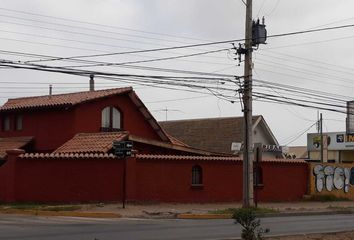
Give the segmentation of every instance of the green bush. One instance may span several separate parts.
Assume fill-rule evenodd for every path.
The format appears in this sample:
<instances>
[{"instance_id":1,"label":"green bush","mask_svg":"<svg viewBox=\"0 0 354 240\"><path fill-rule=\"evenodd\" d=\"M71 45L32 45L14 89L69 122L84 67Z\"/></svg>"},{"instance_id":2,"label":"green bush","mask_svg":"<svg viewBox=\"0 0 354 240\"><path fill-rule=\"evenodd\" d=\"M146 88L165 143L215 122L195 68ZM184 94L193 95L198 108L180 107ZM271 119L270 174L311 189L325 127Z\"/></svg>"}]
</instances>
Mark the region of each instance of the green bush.
<instances>
[{"instance_id":1,"label":"green bush","mask_svg":"<svg viewBox=\"0 0 354 240\"><path fill-rule=\"evenodd\" d=\"M250 208L239 208L241 209L236 209L233 214L232 218L235 219L235 224L239 224L243 227L241 235L241 239L246 240L260 240L264 239L263 236L264 233L268 233L270 229L264 229L260 227L260 220L256 218L255 212L254 209Z\"/></svg>"}]
</instances>

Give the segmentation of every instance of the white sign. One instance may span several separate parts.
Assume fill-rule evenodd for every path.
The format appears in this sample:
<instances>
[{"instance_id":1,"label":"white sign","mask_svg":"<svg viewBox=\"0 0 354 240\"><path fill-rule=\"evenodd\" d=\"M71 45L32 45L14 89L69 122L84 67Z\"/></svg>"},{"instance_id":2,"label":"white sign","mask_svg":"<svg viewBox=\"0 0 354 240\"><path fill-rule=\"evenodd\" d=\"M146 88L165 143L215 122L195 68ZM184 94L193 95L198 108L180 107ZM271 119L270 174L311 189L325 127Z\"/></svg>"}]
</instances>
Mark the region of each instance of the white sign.
<instances>
[{"instance_id":1,"label":"white sign","mask_svg":"<svg viewBox=\"0 0 354 240\"><path fill-rule=\"evenodd\" d=\"M242 143L234 142L232 142L231 147L231 151L240 151L242 146Z\"/></svg>"},{"instance_id":2,"label":"white sign","mask_svg":"<svg viewBox=\"0 0 354 240\"><path fill-rule=\"evenodd\" d=\"M354 150L354 134L347 134L344 132L333 132L329 133L323 133L324 145L328 150ZM321 137L319 133L311 133L307 135L307 148L309 151L313 151L320 150L321 146Z\"/></svg>"}]
</instances>

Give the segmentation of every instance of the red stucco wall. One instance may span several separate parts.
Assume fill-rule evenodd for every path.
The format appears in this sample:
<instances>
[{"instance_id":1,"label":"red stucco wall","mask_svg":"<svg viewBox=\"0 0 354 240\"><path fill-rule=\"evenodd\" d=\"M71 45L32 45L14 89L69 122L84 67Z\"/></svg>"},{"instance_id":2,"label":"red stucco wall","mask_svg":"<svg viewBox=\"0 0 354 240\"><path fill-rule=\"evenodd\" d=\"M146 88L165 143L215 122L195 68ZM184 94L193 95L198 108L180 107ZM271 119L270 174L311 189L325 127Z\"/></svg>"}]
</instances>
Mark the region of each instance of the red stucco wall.
<instances>
[{"instance_id":1,"label":"red stucco wall","mask_svg":"<svg viewBox=\"0 0 354 240\"><path fill-rule=\"evenodd\" d=\"M269 201L291 201L298 200L302 199L303 195L307 194L308 180L308 165L303 163L269 163L265 162L261 164L263 171L263 180L264 186L259 192L259 196L260 200Z\"/></svg>"},{"instance_id":2,"label":"red stucco wall","mask_svg":"<svg viewBox=\"0 0 354 240\"><path fill-rule=\"evenodd\" d=\"M61 202L66 202L121 201L123 190L122 174L123 176L123 166L122 161L115 159L77 159L73 160L65 159L18 159L16 163L16 175L14 184L15 192L15 201Z\"/></svg>"},{"instance_id":3,"label":"red stucco wall","mask_svg":"<svg viewBox=\"0 0 354 240\"><path fill-rule=\"evenodd\" d=\"M34 136L35 138L34 144L34 148L38 151L45 152L50 152L55 149L69 139L74 135L74 131L72 123L73 121L73 112L69 109L55 109L57 110L26 111L20 112L23 117L23 130L18 131L14 130L14 119L15 113L9 113L11 126L11 131L0 131L0 137Z\"/></svg>"},{"instance_id":4,"label":"red stucco wall","mask_svg":"<svg viewBox=\"0 0 354 240\"><path fill-rule=\"evenodd\" d=\"M123 197L123 170L126 166L126 197L128 201L185 202L226 202L242 200L242 163L238 161L218 161L210 160L206 161L178 160L128 159L125 165L122 159L95 158L87 159L59 158L17 158L10 155L7 163L0 167L0 200L7 201L69 202L112 201L121 201ZM292 201L301 199L307 191L307 164L281 163L262 163L264 188L258 191L259 201ZM203 168L203 187L191 187L192 167L197 164Z\"/></svg>"},{"instance_id":5,"label":"red stucco wall","mask_svg":"<svg viewBox=\"0 0 354 240\"><path fill-rule=\"evenodd\" d=\"M136 198L142 201L154 201L177 202L202 202L225 201L237 201L241 199L242 195L242 168L241 163L230 162L202 161L196 161L146 160L142 161L138 160L137 169L137 184L138 188L136 194ZM193 188L191 185L192 167L197 164L203 168L203 187Z\"/></svg>"},{"instance_id":6,"label":"red stucco wall","mask_svg":"<svg viewBox=\"0 0 354 240\"><path fill-rule=\"evenodd\" d=\"M119 96L115 96L104 98L94 101L78 105L75 109L74 126L74 130L76 133L93 132L99 132L101 125L101 112L105 107L110 106L116 107L121 112L123 121L122 125L123 129L130 132L131 134L150 139L161 140L151 126L145 119L137 107L131 100L128 95L121 95Z\"/></svg>"}]
</instances>

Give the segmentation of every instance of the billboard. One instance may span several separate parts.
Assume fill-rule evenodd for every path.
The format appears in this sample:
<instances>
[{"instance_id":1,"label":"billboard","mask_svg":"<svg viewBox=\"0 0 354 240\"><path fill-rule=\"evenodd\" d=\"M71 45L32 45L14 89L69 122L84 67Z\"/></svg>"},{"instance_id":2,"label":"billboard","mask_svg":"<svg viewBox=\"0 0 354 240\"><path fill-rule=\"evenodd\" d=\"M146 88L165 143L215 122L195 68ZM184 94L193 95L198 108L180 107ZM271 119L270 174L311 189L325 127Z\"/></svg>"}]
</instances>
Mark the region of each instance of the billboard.
<instances>
[{"instance_id":1,"label":"billboard","mask_svg":"<svg viewBox=\"0 0 354 240\"><path fill-rule=\"evenodd\" d=\"M349 134L345 132L332 132L328 133L324 133L323 135L324 143L324 148L326 148L329 150L354 150L354 132L353 134ZM307 136L307 147L308 151L316 151L320 150L321 145L320 142L321 137L319 133L309 133Z\"/></svg>"}]
</instances>

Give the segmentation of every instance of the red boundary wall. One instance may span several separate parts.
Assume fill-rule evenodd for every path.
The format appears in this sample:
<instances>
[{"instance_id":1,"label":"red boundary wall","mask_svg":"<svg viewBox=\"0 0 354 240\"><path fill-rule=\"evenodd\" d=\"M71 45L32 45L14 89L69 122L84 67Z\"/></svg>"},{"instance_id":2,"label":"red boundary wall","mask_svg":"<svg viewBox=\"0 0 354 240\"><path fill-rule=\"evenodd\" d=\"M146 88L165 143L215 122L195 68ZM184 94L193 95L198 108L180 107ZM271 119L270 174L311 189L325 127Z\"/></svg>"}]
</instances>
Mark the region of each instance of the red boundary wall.
<instances>
[{"instance_id":1,"label":"red boundary wall","mask_svg":"<svg viewBox=\"0 0 354 240\"><path fill-rule=\"evenodd\" d=\"M125 161L108 155L20 155L24 152L20 150L12 150L7 152L8 156L7 162L0 167L0 201L15 202L25 201L48 202L95 202L99 201L108 202L122 201L125 196L127 201L186 202L226 202L242 200L242 160L232 158L177 156L155 157L150 155L139 158L129 158ZM308 165L303 162L288 162L276 160L262 163L263 187L257 191L258 201L292 201L301 199L303 195L307 193ZM203 169L203 186L191 186L192 168L197 164Z\"/></svg>"}]
</instances>

